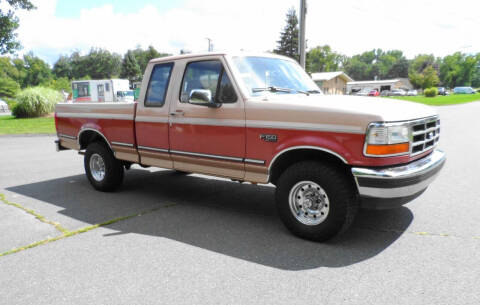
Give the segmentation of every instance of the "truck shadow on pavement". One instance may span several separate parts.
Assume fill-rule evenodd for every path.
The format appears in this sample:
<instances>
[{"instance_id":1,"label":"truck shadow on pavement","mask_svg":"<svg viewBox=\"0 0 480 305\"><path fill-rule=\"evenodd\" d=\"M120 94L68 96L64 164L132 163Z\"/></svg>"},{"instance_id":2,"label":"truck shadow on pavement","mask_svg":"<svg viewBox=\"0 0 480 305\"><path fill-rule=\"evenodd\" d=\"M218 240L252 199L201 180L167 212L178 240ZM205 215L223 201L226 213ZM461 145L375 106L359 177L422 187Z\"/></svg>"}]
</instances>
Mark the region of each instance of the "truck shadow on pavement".
<instances>
[{"instance_id":1,"label":"truck shadow on pavement","mask_svg":"<svg viewBox=\"0 0 480 305\"><path fill-rule=\"evenodd\" d=\"M86 224L93 224L163 206L154 212L106 226L118 232L104 235L107 239L119 234L135 233L166 238L240 259L284 270L302 270L323 267L344 267L366 260L382 252L401 236L413 220L413 215L409 209L404 207L398 209L382 211L361 211L352 227L344 234L326 243L316 243L303 240L292 235L286 230L277 216L275 208L273 187L237 183L224 180L179 174L172 171L149 172L145 170L133 169L127 172L123 187L114 193L103 193L93 190L84 175L79 175L12 187L7 190L42 201L35 204L35 209L50 205L60 208L57 213L82 222L82 225L67 229L74 230ZM54 216L50 215L51 220L57 221Z\"/></svg>"}]
</instances>

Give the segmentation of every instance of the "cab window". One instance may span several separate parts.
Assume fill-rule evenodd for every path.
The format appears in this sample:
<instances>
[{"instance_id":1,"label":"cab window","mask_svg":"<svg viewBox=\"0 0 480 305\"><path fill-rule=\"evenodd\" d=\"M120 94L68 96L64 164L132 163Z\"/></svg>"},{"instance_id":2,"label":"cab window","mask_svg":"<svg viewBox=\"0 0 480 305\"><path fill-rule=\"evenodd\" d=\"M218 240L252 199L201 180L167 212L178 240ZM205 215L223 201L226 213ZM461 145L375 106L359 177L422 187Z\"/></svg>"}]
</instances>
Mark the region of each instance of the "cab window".
<instances>
[{"instance_id":1,"label":"cab window","mask_svg":"<svg viewBox=\"0 0 480 305\"><path fill-rule=\"evenodd\" d=\"M213 101L220 103L234 103L237 99L234 89L231 82L220 61L216 60L210 60L208 61L202 61L192 62L187 65L185 71L183 78L180 95L180 101L184 103L188 102L192 90L198 89L211 91Z\"/></svg>"},{"instance_id":2,"label":"cab window","mask_svg":"<svg viewBox=\"0 0 480 305\"><path fill-rule=\"evenodd\" d=\"M173 66L173 63L167 63L155 65L152 71L150 79L147 90L145 101L145 106L154 107L161 107L164 105L168 87L169 82Z\"/></svg>"}]
</instances>

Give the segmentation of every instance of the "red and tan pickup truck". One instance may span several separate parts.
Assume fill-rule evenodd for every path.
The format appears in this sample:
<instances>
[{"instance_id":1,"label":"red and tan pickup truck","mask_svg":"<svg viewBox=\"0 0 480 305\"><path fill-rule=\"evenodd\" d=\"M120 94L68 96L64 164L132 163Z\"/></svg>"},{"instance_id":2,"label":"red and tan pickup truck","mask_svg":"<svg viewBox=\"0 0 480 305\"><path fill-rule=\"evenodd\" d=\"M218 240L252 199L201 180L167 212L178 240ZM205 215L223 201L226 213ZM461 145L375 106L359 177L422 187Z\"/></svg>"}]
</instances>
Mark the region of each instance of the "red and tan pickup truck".
<instances>
[{"instance_id":1,"label":"red and tan pickup truck","mask_svg":"<svg viewBox=\"0 0 480 305\"><path fill-rule=\"evenodd\" d=\"M268 54L249 54L210 53L167 57L150 60L144 75L139 100L134 103L102 103L58 104L56 108L57 150L72 149L84 153L84 164L87 177L94 188L101 191L112 191L121 184L125 170L136 164L229 178L236 181L276 185L276 203L282 222L296 235L311 240L324 241L345 230L352 222L359 208L392 208L407 203L421 194L435 178L445 162L445 154L436 148L440 132L440 119L433 108L404 101L364 97L323 95L317 86L298 64L289 58Z\"/></svg>"}]
</instances>

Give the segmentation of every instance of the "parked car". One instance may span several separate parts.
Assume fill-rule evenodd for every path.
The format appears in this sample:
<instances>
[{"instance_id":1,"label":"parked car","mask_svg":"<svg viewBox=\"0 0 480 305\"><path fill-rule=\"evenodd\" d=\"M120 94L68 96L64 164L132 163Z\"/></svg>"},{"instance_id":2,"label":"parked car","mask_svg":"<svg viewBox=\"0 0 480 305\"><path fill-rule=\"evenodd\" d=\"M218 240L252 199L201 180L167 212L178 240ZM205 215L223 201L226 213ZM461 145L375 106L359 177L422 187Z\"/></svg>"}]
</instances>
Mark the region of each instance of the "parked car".
<instances>
[{"instance_id":1,"label":"parked car","mask_svg":"<svg viewBox=\"0 0 480 305\"><path fill-rule=\"evenodd\" d=\"M9 112L9 108L7 103L5 101L1 100L0 101L0 112Z\"/></svg>"},{"instance_id":2,"label":"parked car","mask_svg":"<svg viewBox=\"0 0 480 305\"><path fill-rule=\"evenodd\" d=\"M375 89L376 90L371 90L368 94L368 96L378 96L380 95L379 91Z\"/></svg>"},{"instance_id":3,"label":"parked car","mask_svg":"<svg viewBox=\"0 0 480 305\"><path fill-rule=\"evenodd\" d=\"M345 230L353 222L359 208L391 208L400 206L421 195L437 176L445 161L445 153L436 149L440 134L440 120L435 108L405 101L382 100L365 97L323 95L318 87L297 62L289 58L272 54L206 53L165 57L151 60L146 69L138 103L60 103L56 105L55 118L57 134L56 146L58 151L69 149L78 150L83 154L86 175L93 188L100 191L113 191L121 185L125 170L136 164L229 178L235 181L276 185L275 200L279 216L287 228L300 237L317 241L324 241ZM168 184L158 186L158 193L169 188ZM202 194L215 193L215 189L202 189ZM185 191L190 192L196 189L187 185ZM265 81L266 74L275 76Z\"/></svg>"},{"instance_id":4,"label":"parked car","mask_svg":"<svg viewBox=\"0 0 480 305\"><path fill-rule=\"evenodd\" d=\"M382 92L381 90L380 96L390 96L390 91L388 90L383 90Z\"/></svg>"},{"instance_id":5,"label":"parked car","mask_svg":"<svg viewBox=\"0 0 480 305\"><path fill-rule=\"evenodd\" d=\"M438 91L438 95L442 95L445 96L449 94L445 87L439 87L437 89Z\"/></svg>"},{"instance_id":6,"label":"parked car","mask_svg":"<svg viewBox=\"0 0 480 305\"><path fill-rule=\"evenodd\" d=\"M359 91L352 91L352 95L361 96L368 96L371 90L369 89L363 89Z\"/></svg>"},{"instance_id":7,"label":"parked car","mask_svg":"<svg viewBox=\"0 0 480 305\"><path fill-rule=\"evenodd\" d=\"M390 96L405 96L407 92L402 89L395 89L390 91Z\"/></svg>"},{"instance_id":8,"label":"parked car","mask_svg":"<svg viewBox=\"0 0 480 305\"><path fill-rule=\"evenodd\" d=\"M412 90L407 91L406 95L409 96L416 96L418 95L418 91L414 89Z\"/></svg>"},{"instance_id":9,"label":"parked car","mask_svg":"<svg viewBox=\"0 0 480 305\"><path fill-rule=\"evenodd\" d=\"M477 92L471 87L455 87L453 92L455 93L453 94L474 94Z\"/></svg>"}]
</instances>

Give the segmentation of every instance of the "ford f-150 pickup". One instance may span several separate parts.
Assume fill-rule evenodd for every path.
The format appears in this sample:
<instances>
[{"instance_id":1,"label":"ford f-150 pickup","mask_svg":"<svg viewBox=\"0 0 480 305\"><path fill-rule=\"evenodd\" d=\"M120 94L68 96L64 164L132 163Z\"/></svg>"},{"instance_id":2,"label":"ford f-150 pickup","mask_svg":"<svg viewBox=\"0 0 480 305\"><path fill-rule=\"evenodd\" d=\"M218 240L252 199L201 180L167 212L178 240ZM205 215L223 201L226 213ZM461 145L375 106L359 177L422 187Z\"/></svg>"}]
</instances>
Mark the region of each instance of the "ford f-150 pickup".
<instances>
[{"instance_id":1,"label":"ford f-150 pickup","mask_svg":"<svg viewBox=\"0 0 480 305\"><path fill-rule=\"evenodd\" d=\"M58 104L56 108L57 150L74 149L83 154L86 174L92 186L99 191L112 191L121 185L125 170L134 164L230 178L235 181L276 185L276 205L280 216L287 228L300 237L317 241L324 241L347 229L352 222L359 208L375 208L380 209L397 207L419 196L435 178L445 162L445 154L436 148L440 132L440 120L434 108L408 102L379 98L325 95L298 64L289 58L268 54L207 53L166 57L150 61L145 72L138 101L133 103L88 103Z\"/></svg>"}]
</instances>

